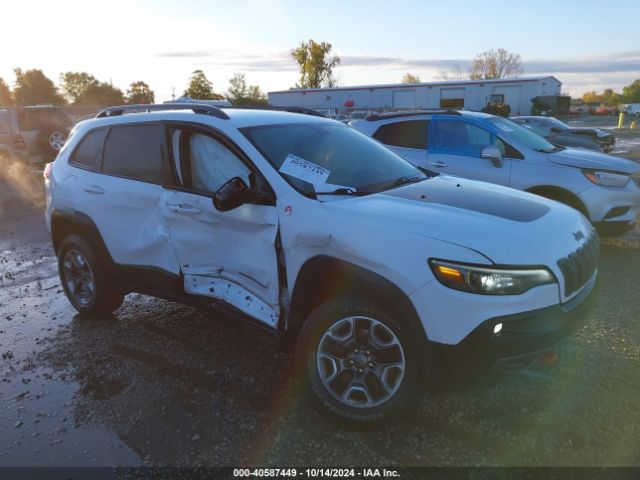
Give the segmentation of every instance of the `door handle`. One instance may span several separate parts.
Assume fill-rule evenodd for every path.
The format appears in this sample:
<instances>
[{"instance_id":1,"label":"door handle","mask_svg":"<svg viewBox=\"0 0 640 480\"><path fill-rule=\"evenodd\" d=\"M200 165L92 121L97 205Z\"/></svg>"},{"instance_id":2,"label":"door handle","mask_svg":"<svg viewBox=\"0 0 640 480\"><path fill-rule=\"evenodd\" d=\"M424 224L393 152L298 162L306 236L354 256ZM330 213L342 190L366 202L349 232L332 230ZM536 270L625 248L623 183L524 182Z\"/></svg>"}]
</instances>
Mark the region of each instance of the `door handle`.
<instances>
[{"instance_id":1,"label":"door handle","mask_svg":"<svg viewBox=\"0 0 640 480\"><path fill-rule=\"evenodd\" d=\"M448 166L445 162L439 161L435 161L437 162L432 162L428 164L430 165L439 168L443 168Z\"/></svg>"},{"instance_id":2,"label":"door handle","mask_svg":"<svg viewBox=\"0 0 640 480\"><path fill-rule=\"evenodd\" d=\"M174 213L194 215L202 213L202 210L198 208L190 206L185 206L177 204L171 204L167 203L167 207Z\"/></svg>"},{"instance_id":3,"label":"door handle","mask_svg":"<svg viewBox=\"0 0 640 480\"><path fill-rule=\"evenodd\" d=\"M96 185L90 185L92 186L87 186L83 187L83 190L88 193L95 194L104 194L105 190L100 187Z\"/></svg>"}]
</instances>

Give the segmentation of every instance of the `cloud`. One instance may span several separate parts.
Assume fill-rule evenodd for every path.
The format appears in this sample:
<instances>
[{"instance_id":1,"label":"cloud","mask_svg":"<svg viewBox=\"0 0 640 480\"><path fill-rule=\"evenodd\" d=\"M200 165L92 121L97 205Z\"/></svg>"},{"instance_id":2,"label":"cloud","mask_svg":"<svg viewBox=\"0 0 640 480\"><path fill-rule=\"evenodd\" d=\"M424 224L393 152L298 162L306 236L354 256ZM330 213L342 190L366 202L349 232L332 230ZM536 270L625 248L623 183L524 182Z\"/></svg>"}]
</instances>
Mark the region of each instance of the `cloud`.
<instances>
[{"instance_id":1,"label":"cloud","mask_svg":"<svg viewBox=\"0 0 640 480\"><path fill-rule=\"evenodd\" d=\"M574 59L545 59L523 60L522 65L527 75L561 73L597 73L620 72L640 72L640 51L629 51ZM155 56L166 58L182 58L198 60L204 65L236 66L248 70L264 71L269 70L297 70L297 67L286 51L269 52L259 53L226 49L220 50L202 50L162 52ZM368 68L385 67L397 69L426 69L442 71L467 70L470 64L469 59L412 59L390 56L360 55L341 55L341 68Z\"/></svg>"}]
</instances>

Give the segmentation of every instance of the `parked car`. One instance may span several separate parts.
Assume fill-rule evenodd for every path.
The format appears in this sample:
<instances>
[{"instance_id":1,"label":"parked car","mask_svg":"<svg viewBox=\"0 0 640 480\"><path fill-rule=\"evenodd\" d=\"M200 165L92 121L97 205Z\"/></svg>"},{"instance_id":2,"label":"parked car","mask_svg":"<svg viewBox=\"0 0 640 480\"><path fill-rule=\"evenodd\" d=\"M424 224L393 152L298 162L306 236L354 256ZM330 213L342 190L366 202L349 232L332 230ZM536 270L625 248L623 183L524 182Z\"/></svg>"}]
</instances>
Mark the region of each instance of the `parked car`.
<instances>
[{"instance_id":1,"label":"parked car","mask_svg":"<svg viewBox=\"0 0 640 480\"><path fill-rule=\"evenodd\" d=\"M571 206L585 215L605 236L622 234L634 226L640 208L640 166L636 162L586 150L555 146L526 128L510 120L478 112L442 110L374 115L362 121L351 122L352 127L378 140L417 166L436 170L445 173L512 187L546 197Z\"/></svg>"},{"instance_id":2,"label":"parked car","mask_svg":"<svg viewBox=\"0 0 640 480\"><path fill-rule=\"evenodd\" d=\"M640 103L635 103L631 104L621 105L620 110L629 115L633 115L640 116Z\"/></svg>"},{"instance_id":3,"label":"parked car","mask_svg":"<svg viewBox=\"0 0 640 480\"><path fill-rule=\"evenodd\" d=\"M73 125L72 121L60 107L50 106L35 106L33 107L0 107L0 156L9 156L31 164L39 164L52 161L55 157L64 143Z\"/></svg>"},{"instance_id":4,"label":"parked car","mask_svg":"<svg viewBox=\"0 0 640 480\"><path fill-rule=\"evenodd\" d=\"M520 116L518 117L512 117L511 120L524 126L529 128L537 134L545 138L553 144L568 147L585 148L585 149L608 152L612 150L615 144L615 137L610 133L602 129L586 127L573 127L553 117L531 116Z\"/></svg>"},{"instance_id":5,"label":"parked car","mask_svg":"<svg viewBox=\"0 0 640 480\"><path fill-rule=\"evenodd\" d=\"M280 112L182 105L145 106L146 113L135 113L134 107L113 107L78 125L55 161L44 170L47 195L46 218L57 256L62 287L72 305L82 314L116 311L128 292L138 292L226 312L231 318L248 320L280 337L282 348L295 348L305 392L322 412L355 424L390 421L419 399L419 383L436 373L442 352L471 355L475 363L527 356L547 350L582 323L594 293L599 238L587 220L573 209L538 196L480 182L423 172L385 147L342 123L321 117Z\"/></svg>"}]
</instances>

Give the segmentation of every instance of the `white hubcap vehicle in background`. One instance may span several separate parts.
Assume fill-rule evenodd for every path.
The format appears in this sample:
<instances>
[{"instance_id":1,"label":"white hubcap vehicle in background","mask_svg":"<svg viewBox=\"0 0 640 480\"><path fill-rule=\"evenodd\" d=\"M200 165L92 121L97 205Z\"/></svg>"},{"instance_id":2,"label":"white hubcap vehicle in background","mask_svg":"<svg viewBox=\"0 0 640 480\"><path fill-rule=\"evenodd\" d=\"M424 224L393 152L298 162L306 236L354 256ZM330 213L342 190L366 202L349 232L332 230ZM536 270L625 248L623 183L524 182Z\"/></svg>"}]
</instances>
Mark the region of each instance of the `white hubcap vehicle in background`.
<instances>
[{"instance_id":1,"label":"white hubcap vehicle in background","mask_svg":"<svg viewBox=\"0 0 640 480\"><path fill-rule=\"evenodd\" d=\"M57 131L55 131L50 134L49 138L49 142L51 146L54 150L58 151L63 147L66 140L66 139L65 135L61 132Z\"/></svg>"}]
</instances>

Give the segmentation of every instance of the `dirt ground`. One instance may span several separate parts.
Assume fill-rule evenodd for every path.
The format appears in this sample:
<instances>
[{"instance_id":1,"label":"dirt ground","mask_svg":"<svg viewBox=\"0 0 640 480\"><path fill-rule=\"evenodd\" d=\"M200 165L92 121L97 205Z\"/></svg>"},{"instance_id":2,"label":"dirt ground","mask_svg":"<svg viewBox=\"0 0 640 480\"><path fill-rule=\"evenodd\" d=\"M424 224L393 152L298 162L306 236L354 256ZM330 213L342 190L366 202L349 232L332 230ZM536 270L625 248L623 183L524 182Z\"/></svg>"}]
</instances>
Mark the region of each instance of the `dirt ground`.
<instances>
[{"instance_id":1,"label":"dirt ground","mask_svg":"<svg viewBox=\"0 0 640 480\"><path fill-rule=\"evenodd\" d=\"M250 466L332 465L439 466L613 465L640 466L640 410L638 406L640 387L640 298L637 285L640 278L640 250L603 245L599 267L601 287L597 303L584 328L558 347L559 360L553 367L537 363L519 372L469 379L461 385L439 386L428 393L411 420L382 431L352 432L330 423L310 409L288 377L290 358L278 352L272 336L217 314L139 295L129 295L114 317L87 318L77 315L63 295L42 213L42 186L38 176L18 169L0 181L0 466L123 466L127 465Z\"/></svg>"}]
</instances>

